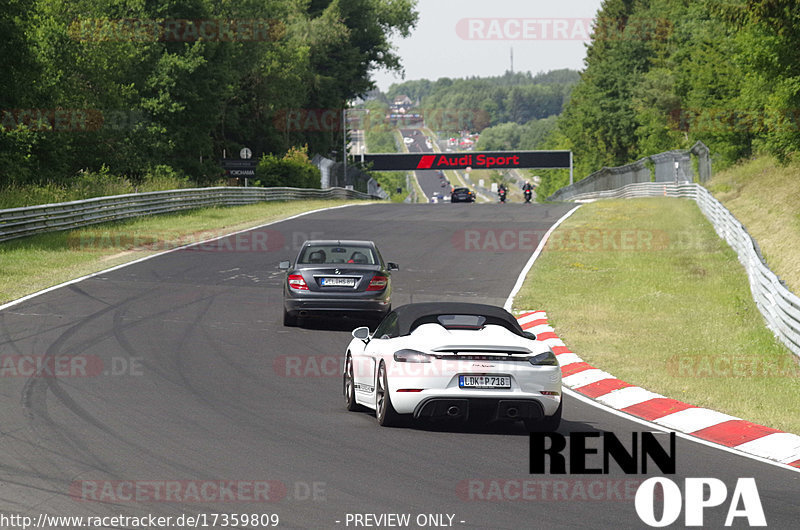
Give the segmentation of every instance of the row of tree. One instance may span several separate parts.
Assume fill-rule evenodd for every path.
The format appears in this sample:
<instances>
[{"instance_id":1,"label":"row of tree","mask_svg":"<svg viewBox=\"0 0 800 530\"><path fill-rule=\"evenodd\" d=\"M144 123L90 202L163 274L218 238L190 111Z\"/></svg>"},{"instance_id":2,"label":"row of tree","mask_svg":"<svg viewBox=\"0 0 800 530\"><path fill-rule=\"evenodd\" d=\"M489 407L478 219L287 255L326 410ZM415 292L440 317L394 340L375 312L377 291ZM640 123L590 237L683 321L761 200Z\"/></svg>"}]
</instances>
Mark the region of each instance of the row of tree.
<instances>
[{"instance_id":1,"label":"row of tree","mask_svg":"<svg viewBox=\"0 0 800 530\"><path fill-rule=\"evenodd\" d=\"M483 130L475 147L478 150L533 150L542 149L549 141L557 125L557 116L553 115L543 119L534 119L522 124L513 121L494 126Z\"/></svg>"},{"instance_id":2,"label":"row of tree","mask_svg":"<svg viewBox=\"0 0 800 530\"><path fill-rule=\"evenodd\" d=\"M794 0L735 0L727 2L712 0L605 0L599 13L594 38L587 50L586 66L548 146L573 150L578 174L583 176L604 166L620 165L657 152L678 148L687 148L699 140L710 146L717 169L761 150L787 161L800 147L800 20L800 5Z\"/></svg>"},{"instance_id":3,"label":"row of tree","mask_svg":"<svg viewBox=\"0 0 800 530\"><path fill-rule=\"evenodd\" d=\"M425 120L428 126L439 131L452 132L467 129L477 132L500 124L512 122L522 125L534 120L539 120L560 114L572 88L578 80L578 72L564 69L533 75L529 72L521 73L507 72L504 76L488 77L473 77L461 79L441 78L436 81L416 80L392 85L386 95L386 101L391 102L398 96L407 95L426 113Z\"/></svg>"},{"instance_id":4,"label":"row of tree","mask_svg":"<svg viewBox=\"0 0 800 530\"><path fill-rule=\"evenodd\" d=\"M281 158L291 147L308 145L309 152L328 153L341 144L341 123L324 118L339 115L346 102L374 88L369 73L376 68L400 69L399 57L391 50L390 38L393 33L407 35L416 22L414 0L242 0L234 3L209 0L166 0L155 2L132 0L5 0L0 7L0 141L0 187L67 181L82 170L94 171L104 166L114 173L138 178L157 166L167 166L201 184L220 178L219 159L248 145L256 155L271 153Z\"/></svg>"}]
</instances>

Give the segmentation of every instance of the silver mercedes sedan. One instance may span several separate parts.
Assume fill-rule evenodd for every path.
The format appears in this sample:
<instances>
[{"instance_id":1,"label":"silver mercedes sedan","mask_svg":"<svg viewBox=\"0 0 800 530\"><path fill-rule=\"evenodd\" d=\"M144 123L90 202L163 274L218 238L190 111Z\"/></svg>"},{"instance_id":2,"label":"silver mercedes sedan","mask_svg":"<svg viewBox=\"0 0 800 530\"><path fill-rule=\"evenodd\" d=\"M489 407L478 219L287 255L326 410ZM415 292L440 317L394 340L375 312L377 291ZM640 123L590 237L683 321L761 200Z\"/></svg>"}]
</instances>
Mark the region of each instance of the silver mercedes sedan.
<instances>
[{"instance_id":1,"label":"silver mercedes sedan","mask_svg":"<svg viewBox=\"0 0 800 530\"><path fill-rule=\"evenodd\" d=\"M384 261L374 242L358 240L309 240L303 244L294 263L283 260L278 267L287 272L284 284L284 326L296 326L299 318L322 315L333 316L356 314L380 319L391 311L391 272L399 269L397 264Z\"/></svg>"}]
</instances>

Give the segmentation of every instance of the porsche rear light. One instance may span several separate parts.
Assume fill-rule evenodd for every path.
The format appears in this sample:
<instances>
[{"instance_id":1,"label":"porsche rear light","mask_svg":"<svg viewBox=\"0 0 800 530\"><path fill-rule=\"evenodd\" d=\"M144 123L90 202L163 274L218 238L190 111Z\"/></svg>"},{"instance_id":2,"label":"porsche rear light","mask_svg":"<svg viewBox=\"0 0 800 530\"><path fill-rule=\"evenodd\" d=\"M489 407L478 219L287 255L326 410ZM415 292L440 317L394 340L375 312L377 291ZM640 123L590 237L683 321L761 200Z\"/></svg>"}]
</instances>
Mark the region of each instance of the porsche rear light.
<instances>
[{"instance_id":1,"label":"porsche rear light","mask_svg":"<svg viewBox=\"0 0 800 530\"><path fill-rule=\"evenodd\" d=\"M403 349L394 353L393 359L397 362L426 363L431 363L435 359L434 355L427 354L416 350L408 349Z\"/></svg>"},{"instance_id":2,"label":"porsche rear light","mask_svg":"<svg viewBox=\"0 0 800 530\"><path fill-rule=\"evenodd\" d=\"M308 286L302 276L298 274L293 274L288 276L288 283L291 288L297 290L309 290Z\"/></svg>"},{"instance_id":3,"label":"porsche rear light","mask_svg":"<svg viewBox=\"0 0 800 530\"><path fill-rule=\"evenodd\" d=\"M379 291L385 289L388 283L388 278L384 276L374 276L370 282L366 290L369 291Z\"/></svg>"},{"instance_id":4,"label":"porsche rear light","mask_svg":"<svg viewBox=\"0 0 800 530\"><path fill-rule=\"evenodd\" d=\"M528 360L532 365L537 366L558 366L559 364L557 359L555 355L552 351L548 351L528 358Z\"/></svg>"}]
</instances>

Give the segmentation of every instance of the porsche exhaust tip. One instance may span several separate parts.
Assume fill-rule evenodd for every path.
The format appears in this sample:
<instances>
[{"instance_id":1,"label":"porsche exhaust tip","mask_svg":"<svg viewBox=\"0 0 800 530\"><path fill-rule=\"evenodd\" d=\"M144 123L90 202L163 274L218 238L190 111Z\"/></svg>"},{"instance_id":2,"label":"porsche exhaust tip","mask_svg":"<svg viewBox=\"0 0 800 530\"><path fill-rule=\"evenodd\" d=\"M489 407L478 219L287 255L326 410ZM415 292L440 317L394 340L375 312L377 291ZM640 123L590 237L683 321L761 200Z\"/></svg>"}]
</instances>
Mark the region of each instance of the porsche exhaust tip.
<instances>
[{"instance_id":1,"label":"porsche exhaust tip","mask_svg":"<svg viewBox=\"0 0 800 530\"><path fill-rule=\"evenodd\" d=\"M413 418L427 418L462 419L466 419L470 412L470 402L466 399L442 398L434 398L425 400L418 404L413 413Z\"/></svg>"},{"instance_id":2,"label":"porsche exhaust tip","mask_svg":"<svg viewBox=\"0 0 800 530\"><path fill-rule=\"evenodd\" d=\"M516 407L511 407L507 409L506 413L507 417L512 418L517 418L519 415L519 411Z\"/></svg>"}]
</instances>

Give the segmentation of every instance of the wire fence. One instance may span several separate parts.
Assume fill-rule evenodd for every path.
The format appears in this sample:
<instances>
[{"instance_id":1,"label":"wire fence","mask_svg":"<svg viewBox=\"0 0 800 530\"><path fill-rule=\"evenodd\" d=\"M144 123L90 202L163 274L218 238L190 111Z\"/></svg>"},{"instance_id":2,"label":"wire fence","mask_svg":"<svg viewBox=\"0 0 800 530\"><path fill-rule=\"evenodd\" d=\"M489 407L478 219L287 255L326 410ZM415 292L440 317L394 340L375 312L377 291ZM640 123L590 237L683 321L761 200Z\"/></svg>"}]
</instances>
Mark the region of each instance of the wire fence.
<instances>
[{"instance_id":1,"label":"wire fence","mask_svg":"<svg viewBox=\"0 0 800 530\"><path fill-rule=\"evenodd\" d=\"M389 194L381 188L380 184L371 176L369 172L365 171L355 163L349 163L345 166L342 162L336 162L320 155L315 155L312 160L312 164L319 168L321 175L321 188L338 187L349 189L353 189L380 199L389 199Z\"/></svg>"},{"instance_id":2,"label":"wire fence","mask_svg":"<svg viewBox=\"0 0 800 530\"><path fill-rule=\"evenodd\" d=\"M216 206L236 206L268 201L314 199L379 199L374 196L354 190L341 188L313 189L280 187L270 188L213 187L141 193L104 197L68 202L0 210L0 241L4 241L50 231L66 230L94 224L134 217Z\"/></svg>"},{"instance_id":3,"label":"wire fence","mask_svg":"<svg viewBox=\"0 0 800 530\"><path fill-rule=\"evenodd\" d=\"M574 200L575 196L594 192L615 190L629 184L654 182L661 183L676 183L694 180L694 163L691 155L696 156L699 181L705 183L711 176L711 162L708 148L701 142L697 142L690 150L674 150L649 156L627 165L616 167L605 167L574 183L558 190L546 200L557 201Z\"/></svg>"}]
</instances>

